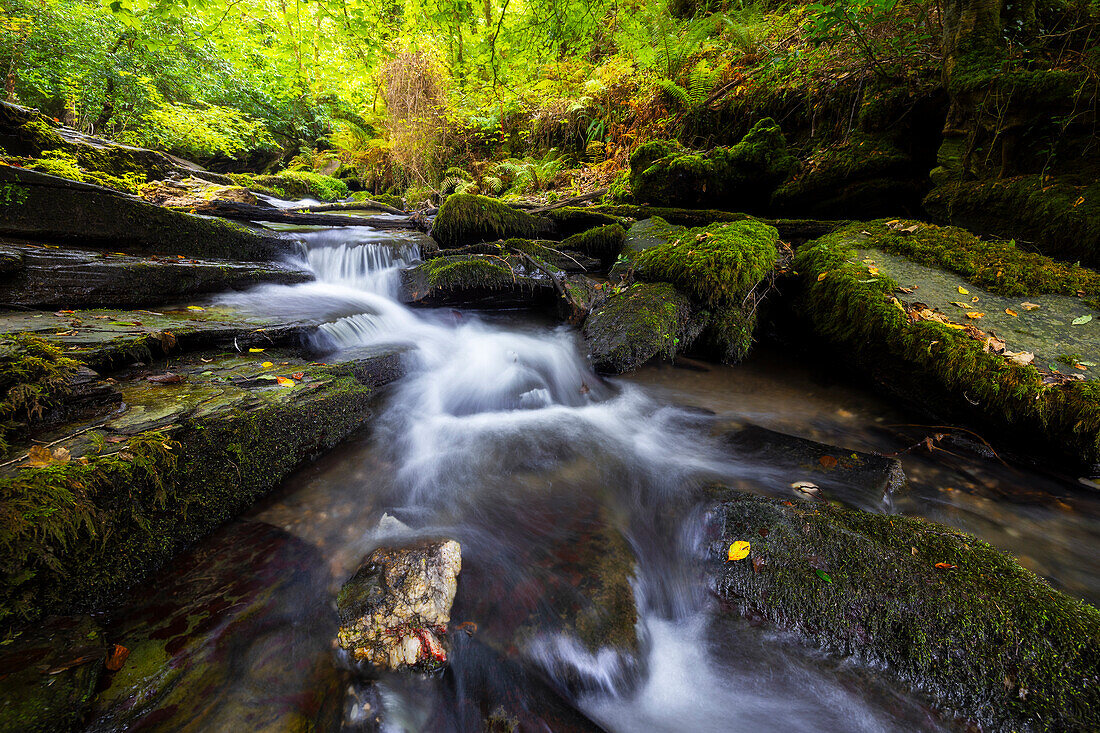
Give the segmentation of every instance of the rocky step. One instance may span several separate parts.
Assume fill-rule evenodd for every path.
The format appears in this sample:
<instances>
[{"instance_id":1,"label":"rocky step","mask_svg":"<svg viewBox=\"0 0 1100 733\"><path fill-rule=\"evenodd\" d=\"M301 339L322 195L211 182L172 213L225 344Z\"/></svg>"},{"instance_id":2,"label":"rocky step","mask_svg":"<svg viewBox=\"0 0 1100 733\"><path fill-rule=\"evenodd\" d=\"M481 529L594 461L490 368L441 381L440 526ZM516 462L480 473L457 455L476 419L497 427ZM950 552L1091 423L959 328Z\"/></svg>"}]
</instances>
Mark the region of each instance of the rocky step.
<instances>
[{"instance_id":1,"label":"rocky step","mask_svg":"<svg viewBox=\"0 0 1100 733\"><path fill-rule=\"evenodd\" d=\"M13 240L0 240L0 260L3 264L0 280L0 302L8 306L77 308L90 307L129 307L154 305L175 302L200 295L232 289L241 289L267 282L290 284L312 280L314 275L309 271L277 263L190 259L172 256L156 256L137 257L115 252L111 253L36 244Z\"/></svg>"},{"instance_id":2,"label":"rocky step","mask_svg":"<svg viewBox=\"0 0 1100 733\"><path fill-rule=\"evenodd\" d=\"M119 191L22 168L0 165L0 235L42 242L64 243L83 248L103 248L134 253L257 261L275 260L299 253L301 248L298 242L222 220L189 214L158 206Z\"/></svg>"},{"instance_id":3,"label":"rocky step","mask_svg":"<svg viewBox=\"0 0 1100 733\"><path fill-rule=\"evenodd\" d=\"M549 275L532 264L531 259L516 255L505 256L472 254L436 257L401 272L401 300L411 305L433 307L439 306L502 308L542 305L553 301L556 296L555 284Z\"/></svg>"}]
</instances>

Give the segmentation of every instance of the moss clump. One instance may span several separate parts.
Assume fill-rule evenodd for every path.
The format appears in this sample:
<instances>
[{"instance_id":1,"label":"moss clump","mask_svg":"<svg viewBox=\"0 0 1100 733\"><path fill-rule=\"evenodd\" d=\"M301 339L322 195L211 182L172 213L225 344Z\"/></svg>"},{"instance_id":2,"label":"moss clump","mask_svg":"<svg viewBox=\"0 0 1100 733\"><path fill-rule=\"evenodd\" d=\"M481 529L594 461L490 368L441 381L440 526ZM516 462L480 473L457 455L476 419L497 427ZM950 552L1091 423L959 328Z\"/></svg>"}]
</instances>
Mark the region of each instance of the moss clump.
<instances>
[{"instance_id":1,"label":"moss clump","mask_svg":"<svg viewBox=\"0 0 1100 733\"><path fill-rule=\"evenodd\" d=\"M803 162L801 171L778 188L772 196L771 205L777 212L793 212L813 216L857 216L864 217L911 211L918 209L925 171L913 172L911 158L884 139L857 134L846 141L815 151Z\"/></svg>"},{"instance_id":2,"label":"moss clump","mask_svg":"<svg viewBox=\"0 0 1100 733\"><path fill-rule=\"evenodd\" d=\"M886 276L867 278L867 271L857 260L855 248L864 244L853 229L845 229L821 238L799 250L792 267L800 274L801 294L795 307L819 336L844 350L845 356L892 378L901 386L924 393L916 399L959 406L974 405L990 421L1021 439L1020 429L1055 451L1088 462L1100 459L1100 385L1092 381L1055 385L1044 384L1039 372L1033 365L1021 366L984 350L982 343L957 330L929 319L911 322L896 295L898 284Z\"/></svg>"},{"instance_id":3,"label":"moss clump","mask_svg":"<svg viewBox=\"0 0 1100 733\"><path fill-rule=\"evenodd\" d=\"M615 223L588 230L570 237L562 241L561 248L567 250L580 252L600 260L605 266L614 261L622 251L625 240L626 232L620 224Z\"/></svg>"},{"instance_id":4,"label":"moss clump","mask_svg":"<svg viewBox=\"0 0 1100 733\"><path fill-rule=\"evenodd\" d=\"M75 157L62 150L52 150L44 152L41 158L26 166L28 169L41 171L48 174L83 182L86 180L76 161Z\"/></svg>"},{"instance_id":5,"label":"moss clump","mask_svg":"<svg viewBox=\"0 0 1100 733\"><path fill-rule=\"evenodd\" d=\"M1045 180L1040 176L1033 175L992 181L955 182L935 187L924 200L925 207L932 216L943 222L965 227L981 233L1031 242L1042 252L1100 266L1100 181L1084 175L1079 179L1064 178Z\"/></svg>"},{"instance_id":6,"label":"moss clump","mask_svg":"<svg viewBox=\"0 0 1100 733\"><path fill-rule=\"evenodd\" d=\"M487 197L470 194L453 194L441 206L432 228L432 236L443 248L452 248L483 241L513 238L534 238L546 228L543 222L527 213L513 209L502 202Z\"/></svg>"},{"instance_id":7,"label":"moss clump","mask_svg":"<svg viewBox=\"0 0 1100 733\"><path fill-rule=\"evenodd\" d=\"M0 437L0 454L6 453L10 436L28 423L39 417L68 392L69 381L80 366L77 361L65 357L59 346L29 333L0 336Z\"/></svg>"},{"instance_id":8,"label":"moss clump","mask_svg":"<svg viewBox=\"0 0 1100 733\"><path fill-rule=\"evenodd\" d=\"M301 171L285 170L273 175L229 174L229 178L237 185L279 198L292 200L306 198L311 198L323 201L333 201L346 198L349 194L347 183L343 180L310 171Z\"/></svg>"},{"instance_id":9,"label":"moss clump","mask_svg":"<svg viewBox=\"0 0 1100 733\"><path fill-rule=\"evenodd\" d=\"M652 140L642 144L631 153L629 160L630 168L629 181L631 186L636 189L641 181L641 174L659 160L684 153L686 149L677 140Z\"/></svg>"},{"instance_id":10,"label":"moss clump","mask_svg":"<svg viewBox=\"0 0 1100 733\"><path fill-rule=\"evenodd\" d=\"M1000 240L982 240L967 230L955 227L942 227L923 223L900 221L891 226L884 220L856 225L843 230L849 236L865 232L870 233L865 246L903 255L916 262L949 270L994 293L1009 296L1024 296L1054 293L1073 295L1082 292L1087 295L1100 295L1100 273L1077 265L1059 262L1045 256L1021 250L1014 243ZM911 235L900 231L915 225L919 227Z\"/></svg>"},{"instance_id":11,"label":"moss clump","mask_svg":"<svg viewBox=\"0 0 1100 733\"><path fill-rule=\"evenodd\" d=\"M723 534L710 550L716 566L716 592L741 612L761 615L780 626L797 631L833 651L885 665L902 678L996 730L1096 730L1100 725L1100 646L1100 610L1058 592L1006 554L965 533L917 518L873 514L829 505L784 502L720 490L723 501L715 512ZM751 541L751 558L738 562L725 562L728 545L738 539Z\"/></svg>"},{"instance_id":12,"label":"moss clump","mask_svg":"<svg viewBox=\"0 0 1100 733\"><path fill-rule=\"evenodd\" d=\"M772 192L797 166L797 160L788 152L785 139L777 123L770 117L756 123L739 143L731 147L717 148L707 153L671 154L649 163L644 169L639 166L647 163L649 156L639 156L639 165L636 170L632 162L631 183L634 194L638 200L660 205L702 206L732 202L741 210L758 210L765 207Z\"/></svg>"},{"instance_id":13,"label":"moss clump","mask_svg":"<svg viewBox=\"0 0 1100 733\"><path fill-rule=\"evenodd\" d=\"M485 257L445 256L428 261L423 265L428 283L432 288L448 290L483 289L501 289L515 284L515 277L506 260L498 261Z\"/></svg>"},{"instance_id":14,"label":"moss clump","mask_svg":"<svg viewBox=\"0 0 1100 733\"><path fill-rule=\"evenodd\" d=\"M583 333L589 348L589 354L597 370L608 373L621 373L633 370L654 359L670 360L678 353L687 349L699 334L700 324L688 299L667 283L649 284L636 283L620 292L614 293L587 318L583 327Z\"/></svg>"},{"instance_id":15,"label":"moss clump","mask_svg":"<svg viewBox=\"0 0 1100 733\"><path fill-rule=\"evenodd\" d=\"M379 194L375 194L365 191L357 191L350 194L350 198L354 201L364 201L371 200L399 210L403 209L403 201L399 196L383 193Z\"/></svg>"}]
</instances>

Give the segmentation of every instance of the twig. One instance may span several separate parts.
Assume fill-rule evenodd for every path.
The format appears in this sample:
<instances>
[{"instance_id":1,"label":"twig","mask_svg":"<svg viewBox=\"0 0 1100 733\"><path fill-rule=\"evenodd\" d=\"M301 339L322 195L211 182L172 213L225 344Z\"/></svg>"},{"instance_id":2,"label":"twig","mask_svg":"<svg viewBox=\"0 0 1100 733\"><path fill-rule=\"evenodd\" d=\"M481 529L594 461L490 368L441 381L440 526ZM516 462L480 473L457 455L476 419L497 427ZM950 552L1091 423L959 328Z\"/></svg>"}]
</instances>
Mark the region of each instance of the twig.
<instances>
[{"instance_id":1,"label":"twig","mask_svg":"<svg viewBox=\"0 0 1100 733\"><path fill-rule=\"evenodd\" d=\"M59 443L72 438L89 431L104 427L106 423L90 426L46 444L42 444L42 448L49 448ZM23 460L30 458L28 453L0 464L0 468L5 467Z\"/></svg>"}]
</instances>

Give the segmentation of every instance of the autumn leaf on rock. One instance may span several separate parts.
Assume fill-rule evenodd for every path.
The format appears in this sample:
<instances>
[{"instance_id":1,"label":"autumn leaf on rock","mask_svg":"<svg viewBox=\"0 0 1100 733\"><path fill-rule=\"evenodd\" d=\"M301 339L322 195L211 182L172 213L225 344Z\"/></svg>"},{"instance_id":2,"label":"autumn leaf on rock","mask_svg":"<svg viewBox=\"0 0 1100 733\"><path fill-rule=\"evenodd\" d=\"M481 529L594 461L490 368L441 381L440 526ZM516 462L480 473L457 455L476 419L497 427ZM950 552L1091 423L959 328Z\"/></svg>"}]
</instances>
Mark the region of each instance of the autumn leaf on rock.
<instances>
[{"instance_id":1,"label":"autumn leaf on rock","mask_svg":"<svg viewBox=\"0 0 1100 733\"><path fill-rule=\"evenodd\" d=\"M248 353L260 353L264 351L264 348L250 348Z\"/></svg>"},{"instance_id":2,"label":"autumn leaf on rock","mask_svg":"<svg viewBox=\"0 0 1100 733\"><path fill-rule=\"evenodd\" d=\"M968 318L975 319L979 319L984 317L984 313L971 311L973 312L967 312L966 315Z\"/></svg>"},{"instance_id":3,"label":"autumn leaf on rock","mask_svg":"<svg viewBox=\"0 0 1100 733\"><path fill-rule=\"evenodd\" d=\"M191 305L193 306L187 306L187 309L193 311L203 311L206 309L204 308L199 306L195 306Z\"/></svg>"},{"instance_id":4,"label":"autumn leaf on rock","mask_svg":"<svg viewBox=\"0 0 1100 733\"><path fill-rule=\"evenodd\" d=\"M34 445L27 452L27 465L32 466L46 466L53 462L53 457L49 450L43 446L39 445Z\"/></svg>"},{"instance_id":5,"label":"autumn leaf on rock","mask_svg":"<svg viewBox=\"0 0 1100 733\"><path fill-rule=\"evenodd\" d=\"M122 645L116 644L112 646L108 657L105 661L105 665L108 670L114 672L121 670L126 660L130 654L130 650Z\"/></svg>"},{"instance_id":6,"label":"autumn leaf on rock","mask_svg":"<svg viewBox=\"0 0 1100 733\"><path fill-rule=\"evenodd\" d=\"M943 570L948 570L957 569L957 566L946 562L935 563L935 568Z\"/></svg>"},{"instance_id":7,"label":"autumn leaf on rock","mask_svg":"<svg viewBox=\"0 0 1100 733\"><path fill-rule=\"evenodd\" d=\"M970 304L962 302L957 301L955 302L950 303L961 308L969 308Z\"/></svg>"},{"instance_id":8,"label":"autumn leaf on rock","mask_svg":"<svg viewBox=\"0 0 1100 733\"><path fill-rule=\"evenodd\" d=\"M821 466L825 469L830 469L834 468L838 464L838 460L834 457L830 455L824 455L819 458L819 462Z\"/></svg>"},{"instance_id":9,"label":"autumn leaf on rock","mask_svg":"<svg viewBox=\"0 0 1100 733\"><path fill-rule=\"evenodd\" d=\"M964 295L969 294L969 291L965 288L959 285L957 289L959 294L963 294Z\"/></svg>"},{"instance_id":10,"label":"autumn leaf on rock","mask_svg":"<svg viewBox=\"0 0 1100 733\"><path fill-rule=\"evenodd\" d=\"M265 361L260 365L264 368L269 368L273 366L273 362L267 361Z\"/></svg>"},{"instance_id":11,"label":"autumn leaf on rock","mask_svg":"<svg viewBox=\"0 0 1100 733\"><path fill-rule=\"evenodd\" d=\"M1013 317L1018 317L1018 313L1012 309L1006 308L1005 311L1006 314Z\"/></svg>"},{"instance_id":12,"label":"autumn leaf on rock","mask_svg":"<svg viewBox=\"0 0 1100 733\"><path fill-rule=\"evenodd\" d=\"M828 275L830 273L826 272L823 272L818 275L817 280L819 282L823 281Z\"/></svg>"},{"instance_id":13,"label":"autumn leaf on rock","mask_svg":"<svg viewBox=\"0 0 1100 733\"><path fill-rule=\"evenodd\" d=\"M745 541L736 541L730 545L728 550L727 561L728 562L738 561L748 556L751 548L750 543Z\"/></svg>"},{"instance_id":14,"label":"autumn leaf on rock","mask_svg":"<svg viewBox=\"0 0 1100 733\"><path fill-rule=\"evenodd\" d=\"M296 384L294 380L286 377L278 376L276 382L279 386L290 387L294 386Z\"/></svg>"},{"instance_id":15,"label":"autumn leaf on rock","mask_svg":"<svg viewBox=\"0 0 1100 733\"><path fill-rule=\"evenodd\" d=\"M1082 325L1089 322L1093 320L1093 315L1084 315L1079 317L1072 320L1072 325Z\"/></svg>"},{"instance_id":16,"label":"autumn leaf on rock","mask_svg":"<svg viewBox=\"0 0 1100 733\"><path fill-rule=\"evenodd\" d=\"M1020 304L1025 310L1029 311L1042 307L1038 304L1028 302L1024 302Z\"/></svg>"},{"instance_id":17,"label":"autumn leaf on rock","mask_svg":"<svg viewBox=\"0 0 1100 733\"><path fill-rule=\"evenodd\" d=\"M296 372L291 375L294 380L301 380L305 377L304 372Z\"/></svg>"}]
</instances>

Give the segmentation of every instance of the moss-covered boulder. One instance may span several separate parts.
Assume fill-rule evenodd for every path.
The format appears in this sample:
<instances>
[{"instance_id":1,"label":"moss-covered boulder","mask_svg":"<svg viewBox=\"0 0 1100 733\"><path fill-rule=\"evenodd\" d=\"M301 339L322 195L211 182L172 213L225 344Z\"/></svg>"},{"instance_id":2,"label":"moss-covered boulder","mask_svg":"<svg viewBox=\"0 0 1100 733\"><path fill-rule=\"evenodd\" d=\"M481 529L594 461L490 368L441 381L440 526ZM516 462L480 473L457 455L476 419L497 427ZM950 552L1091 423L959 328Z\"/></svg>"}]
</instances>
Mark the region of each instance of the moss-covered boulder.
<instances>
[{"instance_id":1,"label":"moss-covered boulder","mask_svg":"<svg viewBox=\"0 0 1100 733\"><path fill-rule=\"evenodd\" d=\"M745 357L752 343L759 305L770 286L765 282L775 271L780 259L778 234L775 228L755 219L684 230L670 229L663 242L646 248L634 255L632 259L637 277L648 282L668 282L687 295L698 309L705 325L702 340L705 352L727 363L736 363Z\"/></svg>"},{"instance_id":2,"label":"moss-covered boulder","mask_svg":"<svg viewBox=\"0 0 1100 733\"><path fill-rule=\"evenodd\" d=\"M88 615L46 618L39 624L22 630L0 647L0 733L60 733L77 729L84 715L85 707L94 695L97 683L104 672L104 663L107 657L107 644L102 630Z\"/></svg>"},{"instance_id":3,"label":"moss-covered boulder","mask_svg":"<svg viewBox=\"0 0 1100 733\"><path fill-rule=\"evenodd\" d=\"M0 624L31 620L51 611L100 610L115 600L118 594L160 567L179 550L251 505L297 466L336 444L368 420L375 379L364 385L354 367L310 365L292 352L275 353L261 346L239 355L195 354L114 374L125 408L31 434L32 438L51 444L50 450L34 450L34 444L13 445L0 480L0 505L5 508L0 533ZM395 353L372 356L379 375L395 375Z\"/></svg>"},{"instance_id":4,"label":"moss-covered boulder","mask_svg":"<svg viewBox=\"0 0 1100 733\"><path fill-rule=\"evenodd\" d=\"M620 224L615 223L594 228L571 236L562 241L560 246L562 250L575 251L597 259L607 268L622 252L625 240L626 231Z\"/></svg>"},{"instance_id":5,"label":"moss-covered boulder","mask_svg":"<svg viewBox=\"0 0 1100 733\"><path fill-rule=\"evenodd\" d=\"M801 247L792 267L800 276L801 292L794 308L818 336L833 346L847 364L860 365L888 390L946 421L970 420L982 435L1026 447L1030 454L1042 449L1086 464L1100 458L1100 390L1088 364L1100 362L1100 333L1093 304L1100 291L1100 273L1023 251L1007 241L982 241L964 230L906 221L880 221L853 225Z\"/></svg>"},{"instance_id":6,"label":"moss-covered boulder","mask_svg":"<svg viewBox=\"0 0 1100 733\"><path fill-rule=\"evenodd\" d=\"M612 294L584 320L583 333L590 357L597 371L614 374L632 371L654 359L670 360L678 353L689 349L703 326L697 317L689 299L667 283L636 283Z\"/></svg>"},{"instance_id":7,"label":"moss-covered boulder","mask_svg":"<svg viewBox=\"0 0 1100 733\"><path fill-rule=\"evenodd\" d=\"M140 257L68 248L46 247L15 241L0 241L0 254L19 264L0 275L0 301L10 306L67 308L106 307L136 307L181 302L199 295L233 289L242 289L266 282L297 283L313 280L312 272L279 263L243 262L232 260L181 260L175 257Z\"/></svg>"},{"instance_id":8,"label":"moss-covered boulder","mask_svg":"<svg viewBox=\"0 0 1100 733\"><path fill-rule=\"evenodd\" d=\"M1100 610L1057 591L1006 554L963 532L917 518L867 513L826 504L782 501L717 490L720 501L710 514L719 538L710 545L715 592L734 609L797 632L832 651L885 666L894 674L929 693L942 704L995 730L1014 731L1096 730L1100 722ZM727 549L737 540L750 543L749 557L727 563Z\"/></svg>"},{"instance_id":9,"label":"moss-covered boulder","mask_svg":"<svg viewBox=\"0 0 1100 733\"><path fill-rule=\"evenodd\" d=\"M1066 259L1077 260L1095 266L1100 265L1100 181L1095 177L1066 177L1051 179L1033 175L998 180L953 182L938 186L925 197L924 206L931 216L938 221L964 227L980 233L1027 242L1045 254Z\"/></svg>"},{"instance_id":10,"label":"moss-covered boulder","mask_svg":"<svg viewBox=\"0 0 1100 733\"><path fill-rule=\"evenodd\" d=\"M292 240L258 232L237 224L173 211L106 188L20 168L0 166L0 235L53 243L67 243L82 247L99 247L131 253L151 253L257 261L277 259L299 252L299 245Z\"/></svg>"},{"instance_id":11,"label":"moss-covered boulder","mask_svg":"<svg viewBox=\"0 0 1100 733\"><path fill-rule=\"evenodd\" d=\"M447 255L436 257L403 271L401 275L401 299L407 303L426 306L513 307L547 303L554 297L555 287L549 276L532 265L533 260L510 253L505 255L477 254Z\"/></svg>"},{"instance_id":12,"label":"moss-covered boulder","mask_svg":"<svg viewBox=\"0 0 1100 733\"><path fill-rule=\"evenodd\" d=\"M452 248L484 241L513 238L536 238L551 231L549 222L513 208L496 199L470 194L453 194L441 206L432 227L432 237L444 248Z\"/></svg>"},{"instance_id":13,"label":"moss-covered boulder","mask_svg":"<svg viewBox=\"0 0 1100 733\"><path fill-rule=\"evenodd\" d=\"M760 212L766 207L771 193L797 167L797 161L790 153L778 124L769 117L756 123L740 142L731 147L720 147L708 152L671 153L649 162L660 150L639 157L637 167L632 160L631 181L635 198L641 202L665 206L684 206L702 208L717 205L744 211Z\"/></svg>"},{"instance_id":14,"label":"moss-covered boulder","mask_svg":"<svg viewBox=\"0 0 1100 733\"><path fill-rule=\"evenodd\" d=\"M193 177L188 177L183 179L154 181L141 187L140 195L144 199L158 205L194 211L191 213L201 213L203 209L219 202L241 203L251 205L260 205L260 201L249 189L238 186L225 186Z\"/></svg>"},{"instance_id":15,"label":"moss-covered boulder","mask_svg":"<svg viewBox=\"0 0 1100 733\"><path fill-rule=\"evenodd\" d=\"M313 199L321 201L334 201L347 198L350 192L346 181L316 172L286 170L271 175L229 174L228 178L238 186L282 199L290 200L301 199Z\"/></svg>"},{"instance_id":16,"label":"moss-covered boulder","mask_svg":"<svg viewBox=\"0 0 1100 733\"><path fill-rule=\"evenodd\" d=\"M588 230L613 224L622 224L622 218L602 212L593 207L562 207L555 209L551 209L538 214L553 223L555 236L563 239Z\"/></svg>"},{"instance_id":17,"label":"moss-covered boulder","mask_svg":"<svg viewBox=\"0 0 1100 733\"><path fill-rule=\"evenodd\" d=\"M836 218L916 214L920 208L920 198L926 188L926 171L916 171L910 157L886 140L856 134L844 142L816 150L801 164L801 169L790 179L777 188L771 198L771 208L777 215L788 215Z\"/></svg>"}]
</instances>

